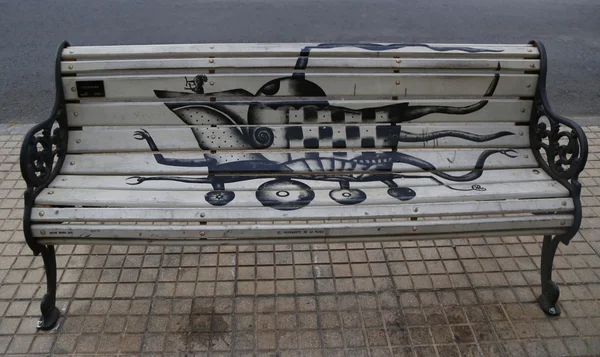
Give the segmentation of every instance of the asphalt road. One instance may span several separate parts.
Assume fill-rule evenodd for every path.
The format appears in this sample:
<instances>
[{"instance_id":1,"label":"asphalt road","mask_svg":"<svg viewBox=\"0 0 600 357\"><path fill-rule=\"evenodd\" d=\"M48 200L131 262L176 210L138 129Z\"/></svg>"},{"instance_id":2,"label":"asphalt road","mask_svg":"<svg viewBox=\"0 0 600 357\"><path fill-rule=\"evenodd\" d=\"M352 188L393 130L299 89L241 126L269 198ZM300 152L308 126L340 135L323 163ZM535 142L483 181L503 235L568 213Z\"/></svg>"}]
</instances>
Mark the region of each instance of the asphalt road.
<instances>
[{"instance_id":1,"label":"asphalt road","mask_svg":"<svg viewBox=\"0 0 600 357\"><path fill-rule=\"evenodd\" d=\"M74 45L185 43L212 42L329 42L333 41L491 43L524 43L532 39L542 40L547 47L549 58L549 96L555 110L563 114L588 117L587 121L599 121L600 115L600 0L461 0L449 1L333 0L186 0L43 0L0 0L0 124L39 122L51 111L53 99L53 61L56 47L64 38Z\"/></svg>"}]
</instances>

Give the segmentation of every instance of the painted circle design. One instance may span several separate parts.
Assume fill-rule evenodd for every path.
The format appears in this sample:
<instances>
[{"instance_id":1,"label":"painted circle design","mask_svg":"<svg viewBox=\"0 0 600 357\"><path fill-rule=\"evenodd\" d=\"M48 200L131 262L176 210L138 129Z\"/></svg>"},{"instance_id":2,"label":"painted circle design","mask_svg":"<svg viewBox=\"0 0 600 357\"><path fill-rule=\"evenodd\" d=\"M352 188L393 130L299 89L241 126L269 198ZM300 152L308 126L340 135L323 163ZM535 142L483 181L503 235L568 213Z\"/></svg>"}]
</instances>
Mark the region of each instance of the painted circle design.
<instances>
[{"instance_id":1,"label":"painted circle design","mask_svg":"<svg viewBox=\"0 0 600 357\"><path fill-rule=\"evenodd\" d=\"M275 179L261 184L256 192L256 196L259 202L264 206L280 210L295 210L303 207L309 204L316 197L311 187L306 184L299 181L288 179Z\"/></svg>"},{"instance_id":2,"label":"painted circle design","mask_svg":"<svg viewBox=\"0 0 600 357\"><path fill-rule=\"evenodd\" d=\"M277 191L276 194L279 197L286 197L290 195L289 191Z\"/></svg>"},{"instance_id":3,"label":"painted circle design","mask_svg":"<svg viewBox=\"0 0 600 357\"><path fill-rule=\"evenodd\" d=\"M205 201L214 206L223 206L227 204L232 201L235 197L235 193L233 191L219 190L214 190L205 194Z\"/></svg>"},{"instance_id":4,"label":"painted circle design","mask_svg":"<svg viewBox=\"0 0 600 357\"><path fill-rule=\"evenodd\" d=\"M357 204L363 202L368 196L361 190L357 189L338 189L336 190L331 190L329 194L330 198L336 202L340 204L348 205Z\"/></svg>"},{"instance_id":5,"label":"painted circle design","mask_svg":"<svg viewBox=\"0 0 600 357\"><path fill-rule=\"evenodd\" d=\"M402 201L407 201L412 199L416 196L416 192L413 190L409 188L405 187L392 187L388 189L388 193L390 196Z\"/></svg>"}]
</instances>

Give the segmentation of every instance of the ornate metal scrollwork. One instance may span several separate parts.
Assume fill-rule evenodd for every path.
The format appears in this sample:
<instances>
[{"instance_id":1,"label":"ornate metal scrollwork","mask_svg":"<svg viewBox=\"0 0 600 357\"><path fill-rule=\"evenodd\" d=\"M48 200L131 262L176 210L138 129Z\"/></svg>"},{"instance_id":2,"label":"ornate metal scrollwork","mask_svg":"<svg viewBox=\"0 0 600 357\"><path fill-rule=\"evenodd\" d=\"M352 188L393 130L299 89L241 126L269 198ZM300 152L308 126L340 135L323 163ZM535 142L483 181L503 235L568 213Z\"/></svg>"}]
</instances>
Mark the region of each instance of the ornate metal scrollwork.
<instances>
[{"instance_id":1,"label":"ornate metal scrollwork","mask_svg":"<svg viewBox=\"0 0 600 357\"><path fill-rule=\"evenodd\" d=\"M66 153L68 129L59 124L59 126L53 129L54 120L51 122L45 122L40 125L33 128L27 135L24 140L21 153L21 164L22 174L29 187L38 187L44 185L55 176L55 170L59 169L63 161ZM58 118L62 115L62 110L57 111L57 122L63 122Z\"/></svg>"},{"instance_id":2,"label":"ornate metal scrollwork","mask_svg":"<svg viewBox=\"0 0 600 357\"><path fill-rule=\"evenodd\" d=\"M580 173L583 169L586 161L587 151L587 147L585 135L577 125L570 125L570 121L564 121L550 115L544 109L542 105L539 105L537 118L532 120L531 127L533 131L532 140L532 149L539 151L543 150L545 157L541 162L542 165L546 165L548 170L557 177L564 180L577 180Z\"/></svg>"},{"instance_id":3,"label":"ornate metal scrollwork","mask_svg":"<svg viewBox=\"0 0 600 357\"><path fill-rule=\"evenodd\" d=\"M556 114L550 107L546 92L547 60L545 49L542 43L533 40L533 44L540 50L540 65L539 78L530 123L530 137L532 150L539 164L550 176L559 181L569 189L573 198L579 201L580 189L581 185L578 180L578 176L583 170L587 161L588 149L587 139L583 130L578 124L571 120Z\"/></svg>"}]
</instances>

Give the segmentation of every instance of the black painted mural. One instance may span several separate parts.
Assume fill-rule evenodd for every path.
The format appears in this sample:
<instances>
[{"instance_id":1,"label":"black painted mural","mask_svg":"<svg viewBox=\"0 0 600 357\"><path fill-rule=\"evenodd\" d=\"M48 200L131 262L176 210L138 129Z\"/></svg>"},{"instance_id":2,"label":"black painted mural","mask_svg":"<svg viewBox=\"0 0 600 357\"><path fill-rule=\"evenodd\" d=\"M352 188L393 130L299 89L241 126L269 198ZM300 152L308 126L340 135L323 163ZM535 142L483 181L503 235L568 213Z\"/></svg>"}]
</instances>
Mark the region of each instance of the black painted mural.
<instances>
[{"instance_id":1,"label":"black painted mural","mask_svg":"<svg viewBox=\"0 0 600 357\"><path fill-rule=\"evenodd\" d=\"M219 92L206 92L204 86L210 75L200 74L191 79L185 78L185 92L154 91L159 98L179 97L187 94L209 96L254 97L250 102L192 102L164 103L168 108L184 122L190 125L207 125L201 128L195 127L191 129L201 149L208 150L215 145L215 136L208 134L211 127L219 127L227 132L216 143L225 148L256 149L252 152L246 151L241 154L205 154L199 159L181 159L164 157L149 132L142 128L134 133L134 139L146 141L159 164L170 166L208 167L208 176L195 178L171 176L130 177L127 184L136 185L149 181L162 180L211 185L213 190L205 194L205 200L213 206L225 206L235 198L235 192L225 189L228 183L270 178L256 189L256 198L262 205L280 210L294 210L308 205L315 197L314 191L305 181L330 181L339 183L339 189L331 190L328 195L335 202L345 205L358 204L368 198L364 191L350 187L353 182L379 181L388 186L387 194L403 202L415 198L416 192L408 187L401 187L393 180L414 177L432 179L449 189L457 189L436 178L459 182L473 181L482 175L486 159L492 155L517 156L516 150L503 149L484 150L474 164L471 172L461 175L454 175L438 170L432 163L396 150L400 142L426 142L448 137L474 142L486 142L514 134L506 131L483 135L457 130L442 130L424 134L418 134L402 130L400 123L414 120L431 114L464 115L483 109L488 103L486 99L464 107L411 105L407 102L378 107L355 109L332 105L325 99L327 95L319 85L306 79L302 72L294 72L291 76L272 80L266 83L254 94L241 87ZM335 48L352 46L371 51L383 51L410 46L426 47L435 51L494 52L499 51L466 47L436 47L420 44L415 45L395 44L386 45L372 44L323 44L317 46L302 48L294 70L307 69L311 49ZM285 133L276 147L313 149L326 148L340 149L351 147L386 149L380 152L364 152L358 155L347 151L325 152L312 151L301 155L288 153L270 154L259 152L274 145L273 125L285 125ZM394 164L405 164L429 172L429 176L400 174L392 171ZM483 96L492 96L501 76L496 73ZM311 97L307 100L260 100L278 94L299 98ZM302 124L318 124L324 122L319 113L327 113L326 122L343 125L343 132L330 125L306 126ZM369 132L359 124L385 122ZM481 185L471 185L470 191L486 191ZM296 120L292 113L301 113ZM243 113L239 108L248 108Z\"/></svg>"}]
</instances>

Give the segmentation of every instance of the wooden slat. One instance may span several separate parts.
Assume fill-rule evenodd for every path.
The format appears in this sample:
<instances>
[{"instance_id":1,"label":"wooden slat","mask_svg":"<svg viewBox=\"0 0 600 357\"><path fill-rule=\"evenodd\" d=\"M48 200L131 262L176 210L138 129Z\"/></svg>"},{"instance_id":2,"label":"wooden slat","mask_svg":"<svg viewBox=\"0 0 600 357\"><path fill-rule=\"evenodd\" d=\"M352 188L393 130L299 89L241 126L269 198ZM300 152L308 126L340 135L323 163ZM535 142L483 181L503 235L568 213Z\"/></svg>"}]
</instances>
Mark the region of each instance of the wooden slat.
<instances>
[{"instance_id":1,"label":"wooden slat","mask_svg":"<svg viewBox=\"0 0 600 357\"><path fill-rule=\"evenodd\" d=\"M203 57L205 58L181 59L172 59L166 58L156 59L75 61L61 62L61 73L68 74L97 72L190 69L204 70L209 69L231 69L264 68L295 70L298 59L297 57L280 58L225 58ZM356 69L445 69L452 70L463 69L535 71L539 69L539 60L535 59L528 60L522 59L467 59L453 58L447 59L429 58L320 58L309 58L306 69L345 69L349 68Z\"/></svg>"},{"instance_id":2,"label":"wooden slat","mask_svg":"<svg viewBox=\"0 0 600 357\"><path fill-rule=\"evenodd\" d=\"M428 163L434 166L436 170L444 171L453 170L473 170L478 160L485 158L484 169L505 168L534 168L538 165L530 149L508 150L490 149L439 150L435 149L421 150L407 149L397 153L388 151L384 152L349 150L337 153L330 151L299 151L279 152L267 151L263 153L249 151L237 152L225 152L221 154L211 154L200 152L160 152L155 155L147 153L89 154L68 154L61 170L61 174L106 175L188 175L205 174L209 172L207 166L211 165L211 172L224 172L228 174L243 173L259 174L263 173L324 174L336 172L354 173L381 172L389 172L390 168L385 162L393 161L391 172L423 172L424 168L431 171L431 166L422 166ZM246 161L235 166L222 166L224 163Z\"/></svg>"},{"instance_id":3,"label":"wooden slat","mask_svg":"<svg viewBox=\"0 0 600 357\"><path fill-rule=\"evenodd\" d=\"M35 205L83 206L98 207L150 207L207 208L214 207L205 201L205 196L211 189L209 185L204 191L164 191L77 189L66 189L52 188L46 189L36 198ZM474 190L471 184L455 184L450 187L445 186L421 187L410 187L403 189L408 194L413 192L414 197L408 201L401 201L409 204L439 202L448 202L482 200L513 199L547 198L568 197L568 190L558 183L553 181L542 182L524 182L517 185L513 183L493 184L484 185L483 190ZM389 195L386 189L367 188L362 190L367 197L361 205L374 205L397 204L401 202ZM237 191L233 200L226 207L261 207L254 191ZM330 190L314 190L314 198L308 207L315 206L331 206L334 201L330 196ZM299 197L307 197L306 192L296 188L286 188L287 196L290 200ZM273 200L278 200L276 191L268 191Z\"/></svg>"},{"instance_id":4,"label":"wooden slat","mask_svg":"<svg viewBox=\"0 0 600 357\"><path fill-rule=\"evenodd\" d=\"M68 121L70 126L99 126L156 125L188 125L163 103L129 103L117 102L115 103L71 103L67 104ZM489 99L484 107L472 113L457 115L438 113L432 113L421 117L414 121L419 123L442 122L529 122L532 104L531 100L503 99ZM453 107L457 108L470 106L478 103L479 99L431 100L416 99L404 100L399 101L383 100L363 101L343 100L345 101L333 100L328 101L331 106L347 108L353 110L384 107L405 102L412 107L433 106ZM221 101L216 103L210 102L194 102L189 105L203 106L222 105L246 118L250 104L259 105L261 102L225 102ZM319 114L317 122L331 123L331 116L324 112L325 116ZM375 115L375 122L390 122L388 116ZM287 102L289 107L294 103ZM296 101L296 105L303 104Z\"/></svg>"},{"instance_id":5,"label":"wooden slat","mask_svg":"<svg viewBox=\"0 0 600 357\"><path fill-rule=\"evenodd\" d=\"M403 235L405 239L410 239L410 234L422 234L478 232L484 227L486 231L505 230L509 224L512 230L527 229L569 227L573 222L573 215L535 215L523 217L496 217L473 219L418 221L364 222L352 222L317 224L296 224L250 225L246 224L193 226L185 225L89 225L67 224L60 225L44 224L32 224L33 237L54 236L58 237L111 238L164 239L249 239L280 238L284 240L289 238L312 237L330 237L375 236Z\"/></svg>"},{"instance_id":6,"label":"wooden slat","mask_svg":"<svg viewBox=\"0 0 600 357\"><path fill-rule=\"evenodd\" d=\"M562 228L544 228L516 230L511 229L492 231L480 231L449 233L421 234L414 234L403 236L396 235L384 236L361 236L317 238L312 237L304 238L277 238L267 239L263 238L245 239L188 239L156 238L150 239L128 238L104 238L66 237L36 237L36 242L45 245L79 244L108 245L132 245L155 246L201 246L244 245L261 244L265 245L290 244L323 244L346 243L385 242L409 240L460 239L494 237L545 235L556 235L566 233L568 229Z\"/></svg>"},{"instance_id":7,"label":"wooden slat","mask_svg":"<svg viewBox=\"0 0 600 357\"><path fill-rule=\"evenodd\" d=\"M49 186L57 188L108 189L137 190L180 190L187 191L208 189L206 184L171 181L146 181L141 185L130 185L135 179L127 179L131 176L113 176L65 175L58 175ZM534 169L513 169L483 170L481 177L468 182L469 184L478 185L513 182L515 184L522 182L530 182L553 181L553 179L542 170L538 168ZM448 185L456 184L456 182L439 177L432 181L428 172L411 174L420 177L396 179L395 182L399 185L408 187L431 186L436 186L442 183ZM243 190L255 191L258 187L273 178L264 178L253 180L228 183L227 188L234 191ZM328 181L310 181L298 179L315 189L339 189L339 183ZM388 188L385 184L380 181L352 182L352 188ZM469 173L465 171L458 171L451 174L459 176ZM183 176L181 178L194 180L197 176Z\"/></svg>"},{"instance_id":8,"label":"wooden slat","mask_svg":"<svg viewBox=\"0 0 600 357\"><path fill-rule=\"evenodd\" d=\"M267 83L274 80L280 83L277 89L270 87L268 92L270 97L322 97L322 92L329 96L393 96L404 97L427 96L483 96L494 81L494 74L458 74L454 75L436 74L388 74L358 73L306 74L306 80L315 83L320 89L309 86L304 87L296 86L301 80L297 78L292 78L290 73L272 74L253 74L206 74L207 82L204 89L204 96L223 97L222 92L242 90L253 95L267 89L261 89ZM190 81L196 74L190 73L186 75L110 76L76 77L63 77L64 92L66 100L79 100L76 81L104 81L105 99L117 100L158 98L155 91L164 91L176 93L186 92L187 95L194 92L186 89L186 76ZM493 96L531 97L534 95L537 83L537 74L501 74ZM249 96L239 93L235 96ZM278 91L272 93L271 88Z\"/></svg>"},{"instance_id":9,"label":"wooden slat","mask_svg":"<svg viewBox=\"0 0 600 357\"><path fill-rule=\"evenodd\" d=\"M452 202L448 203L406 204L372 206L318 206L292 211L282 211L264 207L257 207L250 210L242 208L212 208L208 209L196 208L66 208L32 208L32 221L37 222L166 222L188 221L227 222L274 220L272 221L291 220L323 220L358 219L368 217L372 219L441 216L512 214L525 214L553 212L557 214L574 211L574 205L571 198L554 198L546 199L483 201Z\"/></svg>"},{"instance_id":10,"label":"wooden slat","mask_svg":"<svg viewBox=\"0 0 600 357\"><path fill-rule=\"evenodd\" d=\"M209 56L227 56L236 57L257 56L268 57L291 56L299 56L302 49L311 48L309 57L355 56L378 57L395 57L399 56L410 57L444 57L457 58L461 57L490 58L539 58L539 51L531 45L461 44L428 44L421 46L409 45L405 47L394 49L382 49L378 51L362 49L355 46L348 46L332 48L313 48L320 45L315 43L249 43L247 44L192 44L170 45L98 46L74 46L64 49L62 55L63 60L118 58L140 59L145 58L183 58ZM477 49L476 51L454 50L448 50L449 47ZM445 50L435 50L436 47L445 47Z\"/></svg>"},{"instance_id":11,"label":"wooden slat","mask_svg":"<svg viewBox=\"0 0 600 357\"><path fill-rule=\"evenodd\" d=\"M425 125L405 124L393 127L389 125L359 125L358 129L361 135L357 137L348 137L346 125L304 125L300 128L296 126L269 126L273 139L272 144L264 149L308 149L306 139L313 138L318 140L319 148L332 149L336 147L336 143L343 142L346 148L365 148L364 138L373 139L372 148L461 148L478 147L501 148L529 148L529 131L527 127L516 126L512 123L505 123L484 125L459 123L455 125ZM191 126L187 127L142 127L164 151L193 150L201 148L205 150L226 150L253 149L253 133L257 126ZM141 130L140 127L121 127L117 128L88 128L81 131L72 131L69 136L68 153L90 153L140 151L151 151L145 140L135 140L133 135ZM319 132L330 131L332 136L328 139L320 139ZM302 139L291 139L293 132L303 132Z\"/></svg>"}]
</instances>

